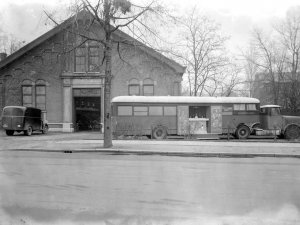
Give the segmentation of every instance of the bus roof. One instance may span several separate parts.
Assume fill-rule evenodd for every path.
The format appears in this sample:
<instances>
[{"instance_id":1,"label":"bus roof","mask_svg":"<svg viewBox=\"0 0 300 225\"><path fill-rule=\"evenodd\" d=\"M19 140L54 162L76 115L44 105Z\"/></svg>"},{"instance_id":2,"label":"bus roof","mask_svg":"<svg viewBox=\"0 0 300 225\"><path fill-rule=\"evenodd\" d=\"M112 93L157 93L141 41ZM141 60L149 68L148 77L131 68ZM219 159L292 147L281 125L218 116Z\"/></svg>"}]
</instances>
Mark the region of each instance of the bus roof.
<instances>
[{"instance_id":1,"label":"bus roof","mask_svg":"<svg viewBox=\"0 0 300 225\"><path fill-rule=\"evenodd\" d=\"M112 99L112 103L196 103L248 103L260 103L259 99L254 98L244 97L208 97L188 96L119 96Z\"/></svg>"}]
</instances>

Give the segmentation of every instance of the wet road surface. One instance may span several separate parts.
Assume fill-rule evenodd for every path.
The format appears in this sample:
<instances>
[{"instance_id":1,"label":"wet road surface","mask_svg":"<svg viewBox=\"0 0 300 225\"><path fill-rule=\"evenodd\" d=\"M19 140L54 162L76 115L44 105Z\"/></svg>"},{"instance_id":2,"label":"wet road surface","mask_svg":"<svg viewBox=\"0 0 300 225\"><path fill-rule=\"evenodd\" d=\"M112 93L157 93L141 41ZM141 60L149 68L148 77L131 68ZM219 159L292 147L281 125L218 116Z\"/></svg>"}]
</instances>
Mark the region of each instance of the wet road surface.
<instances>
[{"instance_id":1,"label":"wet road surface","mask_svg":"<svg viewBox=\"0 0 300 225\"><path fill-rule=\"evenodd\" d=\"M229 225L233 224L272 225L300 224L300 159L254 158L249 159L176 157L156 156L113 155L92 153L77 153L69 154L59 153L4 151L0 154L0 224L174 224L198 224Z\"/></svg>"}]
</instances>

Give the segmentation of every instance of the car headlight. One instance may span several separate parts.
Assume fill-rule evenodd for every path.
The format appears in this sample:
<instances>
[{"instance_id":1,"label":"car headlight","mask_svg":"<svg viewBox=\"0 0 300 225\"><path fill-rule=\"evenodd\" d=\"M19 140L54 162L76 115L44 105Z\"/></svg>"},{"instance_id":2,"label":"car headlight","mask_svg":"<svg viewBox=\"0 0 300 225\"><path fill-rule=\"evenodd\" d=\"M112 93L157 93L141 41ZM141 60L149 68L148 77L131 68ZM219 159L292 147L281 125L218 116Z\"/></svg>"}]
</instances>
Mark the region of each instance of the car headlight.
<instances>
[{"instance_id":1,"label":"car headlight","mask_svg":"<svg viewBox=\"0 0 300 225\"><path fill-rule=\"evenodd\" d=\"M20 128L21 126L22 125L18 125L16 126Z\"/></svg>"}]
</instances>

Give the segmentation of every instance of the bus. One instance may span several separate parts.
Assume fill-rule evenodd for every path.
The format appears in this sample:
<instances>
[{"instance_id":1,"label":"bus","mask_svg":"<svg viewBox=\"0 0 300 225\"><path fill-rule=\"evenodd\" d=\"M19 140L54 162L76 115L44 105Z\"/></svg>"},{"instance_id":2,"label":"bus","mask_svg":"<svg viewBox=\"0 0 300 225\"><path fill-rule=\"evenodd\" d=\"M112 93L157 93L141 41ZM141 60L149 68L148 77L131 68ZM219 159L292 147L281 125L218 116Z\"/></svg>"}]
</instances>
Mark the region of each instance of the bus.
<instances>
[{"instance_id":1,"label":"bus","mask_svg":"<svg viewBox=\"0 0 300 225\"><path fill-rule=\"evenodd\" d=\"M232 134L241 139L247 138L255 127L258 127L260 114L260 102L258 99L245 97L204 97L182 96L119 96L112 99L112 123L114 135L146 135L155 139L163 139L168 136L175 135L185 136L189 135L216 134Z\"/></svg>"},{"instance_id":2,"label":"bus","mask_svg":"<svg viewBox=\"0 0 300 225\"><path fill-rule=\"evenodd\" d=\"M268 105L260 106L260 102L257 98L241 97L204 97L182 96L120 96L112 99L112 124L113 132L116 136L123 135L144 135L156 139L163 139L170 135L191 136L197 136L208 134L224 134L231 135L239 139L247 139L250 135L262 136L271 135L275 137L283 137L287 139L296 139L300 138L300 116L287 116L281 115L280 105Z\"/></svg>"}]
</instances>

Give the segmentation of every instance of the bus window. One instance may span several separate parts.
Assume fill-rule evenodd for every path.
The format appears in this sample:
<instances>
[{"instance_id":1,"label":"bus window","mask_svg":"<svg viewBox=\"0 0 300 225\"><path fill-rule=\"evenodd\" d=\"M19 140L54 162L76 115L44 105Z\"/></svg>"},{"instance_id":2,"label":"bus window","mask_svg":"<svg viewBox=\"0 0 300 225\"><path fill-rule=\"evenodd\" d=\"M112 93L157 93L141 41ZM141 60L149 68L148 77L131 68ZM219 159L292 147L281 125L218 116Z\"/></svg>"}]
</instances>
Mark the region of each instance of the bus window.
<instances>
[{"instance_id":1,"label":"bus window","mask_svg":"<svg viewBox=\"0 0 300 225\"><path fill-rule=\"evenodd\" d=\"M234 104L234 111L245 111L246 109L245 104Z\"/></svg>"},{"instance_id":2,"label":"bus window","mask_svg":"<svg viewBox=\"0 0 300 225\"><path fill-rule=\"evenodd\" d=\"M162 116L163 114L163 110L162 106L149 106L149 116Z\"/></svg>"},{"instance_id":3,"label":"bus window","mask_svg":"<svg viewBox=\"0 0 300 225\"><path fill-rule=\"evenodd\" d=\"M176 116L176 106L171 106L169 107L165 106L164 109L164 115L167 116Z\"/></svg>"},{"instance_id":4,"label":"bus window","mask_svg":"<svg viewBox=\"0 0 300 225\"><path fill-rule=\"evenodd\" d=\"M206 115L207 107L203 106L190 106L189 109L189 118L206 118Z\"/></svg>"},{"instance_id":5,"label":"bus window","mask_svg":"<svg viewBox=\"0 0 300 225\"><path fill-rule=\"evenodd\" d=\"M10 108L5 108L3 112L3 116L22 116L24 115L24 111L22 109L18 108L8 107Z\"/></svg>"},{"instance_id":6,"label":"bus window","mask_svg":"<svg viewBox=\"0 0 300 225\"><path fill-rule=\"evenodd\" d=\"M118 116L132 116L132 107L130 106L118 106Z\"/></svg>"},{"instance_id":7,"label":"bus window","mask_svg":"<svg viewBox=\"0 0 300 225\"><path fill-rule=\"evenodd\" d=\"M256 111L257 110L256 105L257 104L247 104L247 111Z\"/></svg>"},{"instance_id":8,"label":"bus window","mask_svg":"<svg viewBox=\"0 0 300 225\"><path fill-rule=\"evenodd\" d=\"M148 107L140 106L135 106L134 109L134 116L147 116L148 114Z\"/></svg>"}]
</instances>

